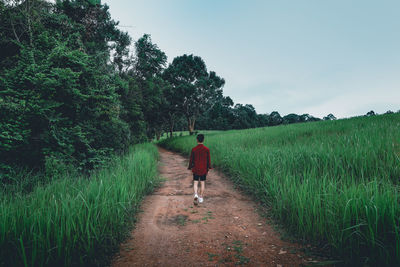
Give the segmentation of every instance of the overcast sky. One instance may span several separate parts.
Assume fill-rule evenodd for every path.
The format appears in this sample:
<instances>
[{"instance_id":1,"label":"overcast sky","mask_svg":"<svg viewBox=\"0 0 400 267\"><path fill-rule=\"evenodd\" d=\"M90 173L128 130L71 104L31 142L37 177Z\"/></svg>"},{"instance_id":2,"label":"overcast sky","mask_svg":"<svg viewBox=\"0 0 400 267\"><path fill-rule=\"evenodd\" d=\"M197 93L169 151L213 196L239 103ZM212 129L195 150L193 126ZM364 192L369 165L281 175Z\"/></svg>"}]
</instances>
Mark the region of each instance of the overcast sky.
<instances>
[{"instance_id":1,"label":"overcast sky","mask_svg":"<svg viewBox=\"0 0 400 267\"><path fill-rule=\"evenodd\" d=\"M260 114L277 111L282 115L293 113L301 114L306 113L319 117L332 113L339 118L362 115L371 110L381 113L391 110L396 111L400 109L400 1L307 0L288 1L238 0L108 0L101 2L109 5L112 18L120 22L121 30L128 31L134 42L145 33L150 34L154 43L167 54L169 63L174 57L186 54L192 54L202 57L208 67L226 80L224 95L230 96L235 103L252 104Z\"/></svg>"}]
</instances>

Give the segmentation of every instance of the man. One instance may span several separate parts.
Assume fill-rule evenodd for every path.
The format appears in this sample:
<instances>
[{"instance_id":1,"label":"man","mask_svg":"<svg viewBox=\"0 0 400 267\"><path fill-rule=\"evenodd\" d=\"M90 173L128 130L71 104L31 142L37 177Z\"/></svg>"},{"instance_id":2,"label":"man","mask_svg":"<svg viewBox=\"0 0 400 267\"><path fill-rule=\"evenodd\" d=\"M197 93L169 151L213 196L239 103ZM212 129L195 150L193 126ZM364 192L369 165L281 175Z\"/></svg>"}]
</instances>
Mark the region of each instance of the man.
<instances>
[{"instance_id":1,"label":"man","mask_svg":"<svg viewBox=\"0 0 400 267\"><path fill-rule=\"evenodd\" d=\"M194 193L194 204L203 203L203 201L205 186L206 177L208 172L211 168L210 150L205 146L203 145L204 139L204 134L197 134L197 141L198 145L192 149L188 169L192 169L193 177L194 185L193 183ZM201 185L200 192L200 197L198 194L198 184L199 180Z\"/></svg>"}]
</instances>

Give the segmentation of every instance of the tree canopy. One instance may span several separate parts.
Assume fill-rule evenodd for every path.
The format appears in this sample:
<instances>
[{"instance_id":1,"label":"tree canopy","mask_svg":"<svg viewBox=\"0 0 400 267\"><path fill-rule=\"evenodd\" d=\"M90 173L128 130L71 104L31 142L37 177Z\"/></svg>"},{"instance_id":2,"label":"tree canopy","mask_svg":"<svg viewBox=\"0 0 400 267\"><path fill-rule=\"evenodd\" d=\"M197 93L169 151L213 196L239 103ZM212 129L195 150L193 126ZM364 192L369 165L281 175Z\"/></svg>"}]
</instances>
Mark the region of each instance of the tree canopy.
<instances>
[{"instance_id":1,"label":"tree canopy","mask_svg":"<svg viewBox=\"0 0 400 267\"><path fill-rule=\"evenodd\" d=\"M206 66L203 60L197 56L189 55L185 55L174 58L173 62L169 65L164 74L165 79L169 82L172 87L170 98L176 110L184 115L187 121L190 134L192 134L194 130L196 120L200 115L213 107L218 101L222 99L222 88L225 83L224 79L219 77L214 71L207 72Z\"/></svg>"}]
</instances>

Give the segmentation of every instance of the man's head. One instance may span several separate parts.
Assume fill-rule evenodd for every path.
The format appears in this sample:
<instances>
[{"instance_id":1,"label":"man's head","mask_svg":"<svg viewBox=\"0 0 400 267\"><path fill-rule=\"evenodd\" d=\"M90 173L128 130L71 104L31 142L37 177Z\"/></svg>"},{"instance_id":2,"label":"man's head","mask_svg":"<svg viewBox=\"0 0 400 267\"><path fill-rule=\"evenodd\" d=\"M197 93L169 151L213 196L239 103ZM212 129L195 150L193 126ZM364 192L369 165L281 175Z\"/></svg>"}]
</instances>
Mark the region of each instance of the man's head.
<instances>
[{"instance_id":1,"label":"man's head","mask_svg":"<svg viewBox=\"0 0 400 267\"><path fill-rule=\"evenodd\" d=\"M197 138L198 143L203 143L204 139L204 135L203 134L199 134L198 133Z\"/></svg>"}]
</instances>

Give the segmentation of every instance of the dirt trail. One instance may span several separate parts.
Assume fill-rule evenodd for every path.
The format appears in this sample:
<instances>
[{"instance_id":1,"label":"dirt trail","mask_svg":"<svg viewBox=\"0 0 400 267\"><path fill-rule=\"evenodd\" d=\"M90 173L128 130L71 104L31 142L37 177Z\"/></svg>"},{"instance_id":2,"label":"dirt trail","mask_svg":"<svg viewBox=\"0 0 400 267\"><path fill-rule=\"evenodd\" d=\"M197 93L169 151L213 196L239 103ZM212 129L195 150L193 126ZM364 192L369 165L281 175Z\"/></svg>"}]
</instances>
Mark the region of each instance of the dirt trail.
<instances>
[{"instance_id":1,"label":"dirt trail","mask_svg":"<svg viewBox=\"0 0 400 267\"><path fill-rule=\"evenodd\" d=\"M112 265L116 267L125 266L232 266L236 265L257 266L297 266L307 263L307 258L301 253L299 245L282 241L277 234L256 211L257 205L248 197L233 188L233 184L222 173L212 169L207 177L204 202L198 206L193 206L192 179L191 173L187 168L187 159L177 154L163 149L159 149L161 159L160 170L161 176L168 180L151 195L146 197L142 205L143 212L139 214L138 222L131 234L131 238L121 245L120 252L114 259Z\"/></svg>"}]
</instances>

